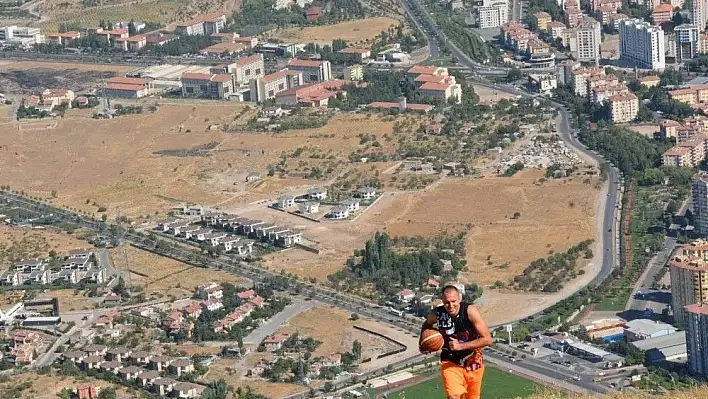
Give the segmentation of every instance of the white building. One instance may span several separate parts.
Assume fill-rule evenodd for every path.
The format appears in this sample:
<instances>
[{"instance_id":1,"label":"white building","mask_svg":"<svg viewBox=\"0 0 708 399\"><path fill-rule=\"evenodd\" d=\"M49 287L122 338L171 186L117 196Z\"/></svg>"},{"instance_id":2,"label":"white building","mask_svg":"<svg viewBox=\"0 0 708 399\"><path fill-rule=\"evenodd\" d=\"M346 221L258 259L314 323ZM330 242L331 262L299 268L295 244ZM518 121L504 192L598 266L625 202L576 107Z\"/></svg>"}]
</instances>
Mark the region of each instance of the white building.
<instances>
[{"instance_id":1,"label":"white building","mask_svg":"<svg viewBox=\"0 0 708 399\"><path fill-rule=\"evenodd\" d=\"M41 35L40 28L28 27L20 27L12 25L10 26L0 27L0 42L6 44L10 44L24 46L30 46L44 42L44 35Z\"/></svg>"},{"instance_id":2,"label":"white building","mask_svg":"<svg viewBox=\"0 0 708 399\"><path fill-rule=\"evenodd\" d=\"M692 4L691 17L691 21L700 31L704 30L708 21L708 0L694 0Z\"/></svg>"},{"instance_id":3,"label":"white building","mask_svg":"<svg viewBox=\"0 0 708 399\"><path fill-rule=\"evenodd\" d=\"M708 235L708 174L704 173L699 173L693 177L692 192L692 200L694 220L695 230L697 234L704 236Z\"/></svg>"},{"instance_id":4,"label":"white building","mask_svg":"<svg viewBox=\"0 0 708 399\"><path fill-rule=\"evenodd\" d=\"M683 24L674 28L675 38L675 44L676 50L675 55L677 59L677 62L683 62L683 60L691 59L699 55L701 51L700 32L696 25L688 24Z\"/></svg>"},{"instance_id":5,"label":"white building","mask_svg":"<svg viewBox=\"0 0 708 399\"><path fill-rule=\"evenodd\" d=\"M628 19L620 23L619 37L620 39L620 58L637 66L655 70L665 70L664 32L660 27L652 25L640 19Z\"/></svg>"},{"instance_id":6,"label":"white building","mask_svg":"<svg viewBox=\"0 0 708 399\"><path fill-rule=\"evenodd\" d=\"M502 26L505 23L509 21L509 9L508 2L505 0L495 1L485 0L482 6L476 8L478 24L480 28L493 28Z\"/></svg>"},{"instance_id":7,"label":"white building","mask_svg":"<svg viewBox=\"0 0 708 399\"><path fill-rule=\"evenodd\" d=\"M555 75L551 74L530 74L528 78L528 84L529 88L532 92L537 93L544 95L551 96L553 90L557 88L557 79Z\"/></svg>"},{"instance_id":8,"label":"white building","mask_svg":"<svg viewBox=\"0 0 708 399\"><path fill-rule=\"evenodd\" d=\"M602 38L601 24L594 19L589 17L583 19L576 28L568 30L568 45L575 60L583 62L591 62L598 66L601 56L600 49L600 45Z\"/></svg>"}]
</instances>

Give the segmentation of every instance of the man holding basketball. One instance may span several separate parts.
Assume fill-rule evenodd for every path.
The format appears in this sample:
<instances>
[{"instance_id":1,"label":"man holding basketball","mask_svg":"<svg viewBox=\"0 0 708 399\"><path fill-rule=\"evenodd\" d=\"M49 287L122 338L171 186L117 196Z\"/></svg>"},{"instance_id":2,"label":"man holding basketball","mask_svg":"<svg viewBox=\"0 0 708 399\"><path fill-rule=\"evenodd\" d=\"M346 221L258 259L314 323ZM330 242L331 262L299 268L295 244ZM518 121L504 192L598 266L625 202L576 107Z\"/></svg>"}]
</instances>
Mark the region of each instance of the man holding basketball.
<instances>
[{"instance_id":1,"label":"man holding basketball","mask_svg":"<svg viewBox=\"0 0 708 399\"><path fill-rule=\"evenodd\" d=\"M482 349L492 344L492 338L485 322L476 308L469 303L462 301L462 292L456 283L446 283L442 290L442 297L443 305L432 310L423 324L422 331L428 329L437 329L443 336L444 342L440 357L440 362L443 385L448 399L480 399L482 379L484 373L484 369Z\"/></svg>"}]
</instances>

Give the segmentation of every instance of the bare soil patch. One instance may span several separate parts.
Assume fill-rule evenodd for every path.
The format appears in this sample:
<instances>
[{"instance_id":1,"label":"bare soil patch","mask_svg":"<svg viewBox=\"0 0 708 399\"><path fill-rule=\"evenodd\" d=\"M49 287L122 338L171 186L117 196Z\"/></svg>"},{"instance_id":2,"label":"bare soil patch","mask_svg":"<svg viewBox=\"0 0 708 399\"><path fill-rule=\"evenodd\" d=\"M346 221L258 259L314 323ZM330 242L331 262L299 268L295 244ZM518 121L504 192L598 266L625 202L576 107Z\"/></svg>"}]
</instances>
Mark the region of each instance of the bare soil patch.
<instances>
[{"instance_id":1,"label":"bare soil patch","mask_svg":"<svg viewBox=\"0 0 708 399\"><path fill-rule=\"evenodd\" d=\"M53 250L60 254L79 248L88 248L93 246L89 243L71 235L53 230L47 229L40 230L34 229L13 227L6 225L0 225L0 246L3 255L9 256L2 256L3 262L3 266L9 266L10 258L22 258L45 257L49 256L49 252Z\"/></svg>"},{"instance_id":2,"label":"bare soil patch","mask_svg":"<svg viewBox=\"0 0 708 399\"><path fill-rule=\"evenodd\" d=\"M62 289L58 290L50 290L36 296L38 299L43 298L49 298L56 297L59 301L59 306L62 311L76 311L93 309L98 302L92 302L82 291L70 289Z\"/></svg>"},{"instance_id":3,"label":"bare soil patch","mask_svg":"<svg viewBox=\"0 0 708 399\"><path fill-rule=\"evenodd\" d=\"M354 329L354 325L360 325L359 320L355 321L350 320L351 314L339 309L319 306L299 314L290 320L278 332L292 334L297 332L299 336L304 338L309 337L323 342L313 353L313 357L324 356L335 353L351 352L353 341L358 340L362 345L362 358L374 358L378 355L398 348L398 346L372 334ZM327 320L327 323L322 323L322 320Z\"/></svg>"},{"instance_id":4,"label":"bare soil patch","mask_svg":"<svg viewBox=\"0 0 708 399\"><path fill-rule=\"evenodd\" d=\"M633 125L628 127L631 130L641 134L649 138L653 138L655 133L659 133L659 126L657 125Z\"/></svg>"},{"instance_id":5,"label":"bare soil patch","mask_svg":"<svg viewBox=\"0 0 708 399\"><path fill-rule=\"evenodd\" d=\"M270 38L275 38L285 42L296 42L305 43L314 42L331 44L334 39L342 39L355 46L364 44L369 42L381 33L392 26L396 26L400 23L393 19L385 17L376 17L349 21L328 25L299 28L291 28L269 31L264 35Z\"/></svg>"},{"instance_id":6,"label":"bare soil patch","mask_svg":"<svg viewBox=\"0 0 708 399\"><path fill-rule=\"evenodd\" d=\"M8 92L16 92L39 91L45 88L66 88L77 92L98 87L104 79L119 76L135 68L130 66L77 64L43 62L23 61L0 65L0 86Z\"/></svg>"},{"instance_id":7,"label":"bare soil patch","mask_svg":"<svg viewBox=\"0 0 708 399\"><path fill-rule=\"evenodd\" d=\"M474 91L479 97L480 102L497 101L504 99L512 98L516 97L514 95L502 92L485 87L481 86L473 85Z\"/></svg>"},{"instance_id":8,"label":"bare soil patch","mask_svg":"<svg viewBox=\"0 0 708 399\"><path fill-rule=\"evenodd\" d=\"M196 267L168 258L156 255L146 251L130 246L123 247L109 250L114 267L119 270L127 282L126 274L128 269L136 271L149 277L131 273L130 278L131 284L143 287L145 294L149 295L154 293L163 296L183 297L192 295L197 286L211 281L222 282L229 282L235 284L242 282L239 278L221 271Z\"/></svg>"},{"instance_id":9,"label":"bare soil patch","mask_svg":"<svg viewBox=\"0 0 708 399\"><path fill-rule=\"evenodd\" d=\"M4 398L31 399L46 397L56 397L61 390L65 388L72 389L81 384L90 383L102 387L110 387L117 388L118 397L131 398L137 398L137 395L129 392L124 388L118 385L114 385L104 381L82 376L80 380L70 377L59 376L54 374L45 375L32 372L26 372L13 375L8 382L0 383L0 396ZM30 387L20 391L11 388L26 384Z\"/></svg>"},{"instance_id":10,"label":"bare soil patch","mask_svg":"<svg viewBox=\"0 0 708 399\"><path fill-rule=\"evenodd\" d=\"M268 381L249 378L245 378L245 373L242 369L239 360L226 358L217 361L209 366L209 370L204 379L208 381L216 381L220 379L224 379L228 385L236 387L250 388L255 392L266 396L270 398L281 398L299 392L307 391L307 387L302 385L283 383L273 383Z\"/></svg>"}]
</instances>

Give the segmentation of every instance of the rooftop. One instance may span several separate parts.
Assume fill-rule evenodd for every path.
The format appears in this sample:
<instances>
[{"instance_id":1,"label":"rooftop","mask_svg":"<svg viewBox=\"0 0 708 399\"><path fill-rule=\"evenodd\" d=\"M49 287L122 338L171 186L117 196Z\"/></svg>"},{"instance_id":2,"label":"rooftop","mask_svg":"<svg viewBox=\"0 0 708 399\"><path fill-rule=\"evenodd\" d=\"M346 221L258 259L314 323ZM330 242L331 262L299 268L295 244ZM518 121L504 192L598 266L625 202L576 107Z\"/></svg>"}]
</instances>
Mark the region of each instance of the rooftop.
<instances>
[{"instance_id":1,"label":"rooftop","mask_svg":"<svg viewBox=\"0 0 708 399\"><path fill-rule=\"evenodd\" d=\"M633 342L630 344L638 348L645 351L651 349L659 349L666 348L679 345L686 345L686 331L680 331L674 333L653 338L646 339Z\"/></svg>"},{"instance_id":2,"label":"rooftop","mask_svg":"<svg viewBox=\"0 0 708 399\"><path fill-rule=\"evenodd\" d=\"M671 325L658 321L651 320L647 319L635 319L625 323L627 330L632 332L638 334L652 335L664 331L672 331L674 332L678 330Z\"/></svg>"}]
</instances>

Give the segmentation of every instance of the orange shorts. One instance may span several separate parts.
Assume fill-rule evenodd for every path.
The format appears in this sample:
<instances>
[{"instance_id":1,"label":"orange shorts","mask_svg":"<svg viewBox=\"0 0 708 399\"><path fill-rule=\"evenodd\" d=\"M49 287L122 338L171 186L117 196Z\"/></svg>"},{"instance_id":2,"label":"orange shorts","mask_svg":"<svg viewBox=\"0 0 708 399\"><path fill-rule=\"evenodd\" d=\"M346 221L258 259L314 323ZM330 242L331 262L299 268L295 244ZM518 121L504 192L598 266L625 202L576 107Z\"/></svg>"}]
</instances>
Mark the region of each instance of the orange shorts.
<instances>
[{"instance_id":1,"label":"orange shorts","mask_svg":"<svg viewBox=\"0 0 708 399\"><path fill-rule=\"evenodd\" d=\"M451 361L442 361L441 366L442 382L447 398L458 397L461 399L480 399L482 380L485 368L484 365L479 369L472 371L465 368Z\"/></svg>"}]
</instances>

